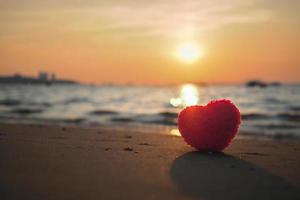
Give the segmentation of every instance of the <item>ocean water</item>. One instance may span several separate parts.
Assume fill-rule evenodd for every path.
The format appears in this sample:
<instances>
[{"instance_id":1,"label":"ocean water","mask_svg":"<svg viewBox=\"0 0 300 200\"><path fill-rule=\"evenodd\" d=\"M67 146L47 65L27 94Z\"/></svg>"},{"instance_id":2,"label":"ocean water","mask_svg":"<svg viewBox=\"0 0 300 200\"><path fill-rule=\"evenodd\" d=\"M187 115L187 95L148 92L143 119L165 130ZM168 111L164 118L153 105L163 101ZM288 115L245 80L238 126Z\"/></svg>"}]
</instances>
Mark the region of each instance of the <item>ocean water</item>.
<instances>
[{"instance_id":1,"label":"ocean water","mask_svg":"<svg viewBox=\"0 0 300 200\"><path fill-rule=\"evenodd\" d=\"M142 124L168 126L172 127L176 126L178 112L186 106L197 104L205 105L211 100L224 98L229 99L235 103L240 109L242 116L241 133L250 134L258 136L287 137L294 137L300 139L300 85L291 85L271 86L263 88L255 87L246 87L242 85L214 85L202 86L190 84L186 84L179 86L167 86L163 87L151 86L112 86L72 85L10 85L2 84L0 87L0 121L35 122L89 124L97 125L106 124L118 125L125 124L140 125Z\"/></svg>"}]
</instances>

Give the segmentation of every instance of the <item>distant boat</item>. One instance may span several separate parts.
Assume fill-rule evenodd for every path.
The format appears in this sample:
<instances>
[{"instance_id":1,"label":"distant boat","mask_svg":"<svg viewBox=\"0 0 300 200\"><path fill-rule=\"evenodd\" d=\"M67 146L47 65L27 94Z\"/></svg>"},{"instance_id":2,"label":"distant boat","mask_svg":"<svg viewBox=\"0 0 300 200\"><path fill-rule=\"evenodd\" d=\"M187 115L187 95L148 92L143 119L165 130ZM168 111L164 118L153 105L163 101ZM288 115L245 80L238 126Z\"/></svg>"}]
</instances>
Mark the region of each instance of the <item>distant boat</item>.
<instances>
[{"instance_id":1,"label":"distant boat","mask_svg":"<svg viewBox=\"0 0 300 200\"><path fill-rule=\"evenodd\" d=\"M245 85L248 87L264 87L268 86L268 84L264 82L257 80L250 80L252 81L248 81Z\"/></svg>"}]
</instances>

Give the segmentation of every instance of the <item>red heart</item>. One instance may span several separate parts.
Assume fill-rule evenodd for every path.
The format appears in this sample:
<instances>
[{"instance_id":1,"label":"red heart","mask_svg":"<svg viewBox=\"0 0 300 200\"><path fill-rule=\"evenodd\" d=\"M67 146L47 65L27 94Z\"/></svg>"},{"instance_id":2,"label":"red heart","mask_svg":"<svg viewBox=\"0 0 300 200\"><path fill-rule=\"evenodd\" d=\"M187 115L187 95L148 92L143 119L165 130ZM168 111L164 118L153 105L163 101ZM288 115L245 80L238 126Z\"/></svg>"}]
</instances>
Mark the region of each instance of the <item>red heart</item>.
<instances>
[{"instance_id":1,"label":"red heart","mask_svg":"<svg viewBox=\"0 0 300 200\"><path fill-rule=\"evenodd\" d=\"M196 105L187 107L180 112L178 118L178 127L181 134L185 141L190 145L195 148L199 150L210 151L221 151L227 147L237 133L241 120L240 113L238 109L231 101L224 99L220 100L216 100L212 101L205 106Z\"/></svg>"}]
</instances>

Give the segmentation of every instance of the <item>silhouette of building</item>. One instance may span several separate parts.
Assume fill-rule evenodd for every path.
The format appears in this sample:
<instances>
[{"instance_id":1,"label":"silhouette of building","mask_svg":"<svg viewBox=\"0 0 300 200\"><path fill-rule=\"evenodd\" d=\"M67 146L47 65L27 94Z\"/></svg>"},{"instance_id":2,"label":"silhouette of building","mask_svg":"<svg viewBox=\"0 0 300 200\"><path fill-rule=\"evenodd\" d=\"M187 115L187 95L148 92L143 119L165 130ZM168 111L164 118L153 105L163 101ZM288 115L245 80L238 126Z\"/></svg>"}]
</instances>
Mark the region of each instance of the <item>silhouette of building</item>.
<instances>
[{"instance_id":1,"label":"silhouette of building","mask_svg":"<svg viewBox=\"0 0 300 200\"><path fill-rule=\"evenodd\" d=\"M56 81L56 77L55 73L52 73L51 76L51 82L55 82Z\"/></svg>"},{"instance_id":2,"label":"silhouette of building","mask_svg":"<svg viewBox=\"0 0 300 200\"><path fill-rule=\"evenodd\" d=\"M39 72L38 77L39 80L42 81L46 81L44 82L48 81L48 73L46 72Z\"/></svg>"},{"instance_id":3,"label":"silhouette of building","mask_svg":"<svg viewBox=\"0 0 300 200\"><path fill-rule=\"evenodd\" d=\"M48 75L48 73L42 71L38 73L37 77L32 77L24 76L20 74L17 73L11 76L0 76L0 85L1 83L18 84L45 84L49 85L54 84L80 84L77 82L72 80L62 79L57 79L56 75L55 73L51 73L51 75Z\"/></svg>"}]
</instances>

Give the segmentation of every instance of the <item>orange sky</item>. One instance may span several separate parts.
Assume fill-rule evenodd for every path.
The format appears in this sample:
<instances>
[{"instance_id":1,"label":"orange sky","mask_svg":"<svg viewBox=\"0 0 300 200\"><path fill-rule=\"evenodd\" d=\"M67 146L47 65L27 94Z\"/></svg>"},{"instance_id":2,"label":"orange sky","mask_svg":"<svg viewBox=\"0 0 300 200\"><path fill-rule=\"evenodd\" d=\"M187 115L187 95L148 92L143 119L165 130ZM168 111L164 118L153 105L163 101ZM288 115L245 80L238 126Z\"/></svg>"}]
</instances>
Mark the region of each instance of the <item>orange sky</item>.
<instances>
[{"instance_id":1,"label":"orange sky","mask_svg":"<svg viewBox=\"0 0 300 200\"><path fill-rule=\"evenodd\" d=\"M261 79L269 81L300 82L300 25L300 14L298 10L300 2L291 0L284 1L274 0L243 0L239 1L235 0L205 1L193 0L115 1L99 1L95 0L79 1L63 0L59 1L21 0L0 1L0 74L5 75L18 72L27 75L36 75L38 71L55 72L60 77L73 79L87 83L101 83L105 82L120 83L142 83L157 84L191 82L242 82L249 79ZM185 42L192 42L205 52L202 58L191 64L184 63L173 55L176 47Z\"/></svg>"}]
</instances>

